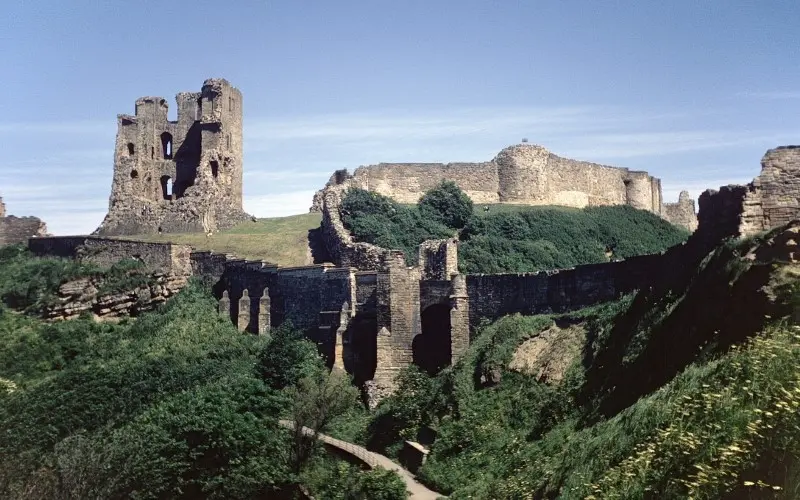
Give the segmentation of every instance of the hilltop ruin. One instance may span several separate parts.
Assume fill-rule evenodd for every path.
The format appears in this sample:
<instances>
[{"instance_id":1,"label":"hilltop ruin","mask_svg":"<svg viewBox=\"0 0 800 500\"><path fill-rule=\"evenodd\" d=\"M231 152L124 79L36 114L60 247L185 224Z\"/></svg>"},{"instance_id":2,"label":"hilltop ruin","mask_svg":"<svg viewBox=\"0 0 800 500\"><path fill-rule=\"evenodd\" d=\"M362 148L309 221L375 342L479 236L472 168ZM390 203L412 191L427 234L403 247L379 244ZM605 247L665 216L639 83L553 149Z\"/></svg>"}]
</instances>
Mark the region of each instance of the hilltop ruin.
<instances>
[{"instance_id":1,"label":"hilltop ruin","mask_svg":"<svg viewBox=\"0 0 800 500\"><path fill-rule=\"evenodd\" d=\"M345 185L373 191L388 196L401 203L415 203L428 191L444 180L454 181L476 204L505 203L527 205L552 205L582 208L588 206L613 205L627 205L657 214L674 224L692 231L698 226L694 202L686 191L682 192L677 203L663 203L661 181L645 172L559 157L541 146L529 144L519 144L502 149L492 161L477 163L382 163L357 168L352 175L344 171L337 171L329 180L328 185ZM322 211L323 191L315 195L311 211Z\"/></svg>"},{"instance_id":2,"label":"hilltop ruin","mask_svg":"<svg viewBox=\"0 0 800 500\"><path fill-rule=\"evenodd\" d=\"M114 171L108 213L93 235L120 235L185 232L205 232L229 227L249 218L242 208L242 93L224 79L209 79L204 82L201 92L182 92L177 94L177 121L168 121L168 103L162 97L142 97L136 100L135 115L119 114L114 159Z\"/></svg>"}]
</instances>

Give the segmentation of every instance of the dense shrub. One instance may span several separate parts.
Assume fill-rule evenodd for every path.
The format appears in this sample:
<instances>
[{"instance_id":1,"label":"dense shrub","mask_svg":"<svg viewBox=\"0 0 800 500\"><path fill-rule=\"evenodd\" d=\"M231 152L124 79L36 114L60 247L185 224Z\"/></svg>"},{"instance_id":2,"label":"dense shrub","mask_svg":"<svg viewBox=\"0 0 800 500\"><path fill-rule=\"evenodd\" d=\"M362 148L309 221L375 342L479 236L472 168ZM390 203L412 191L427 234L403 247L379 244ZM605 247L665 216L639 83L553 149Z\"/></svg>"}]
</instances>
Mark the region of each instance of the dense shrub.
<instances>
[{"instance_id":1,"label":"dense shrub","mask_svg":"<svg viewBox=\"0 0 800 500\"><path fill-rule=\"evenodd\" d=\"M452 181L443 181L440 185L427 192L418 203L421 214L425 217L429 217L438 221L447 227L459 229L464 227L473 214L473 201Z\"/></svg>"},{"instance_id":2,"label":"dense shrub","mask_svg":"<svg viewBox=\"0 0 800 500\"><path fill-rule=\"evenodd\" d=\"M660 252L685 240L688 233L652 213L627 206L590 207L583 209L493 205L487 214L482 211L474 214L471 200L453 183L444 183L425 194L416 207L401 205L382 195L359 189L350 189L342 202L343 222L357 240L404 251L409 264L415 263L418 245L424 240L446 238L458 233L461 241L459 252L459 269L466 273L531 272L547 269L567 268L582 264L606 262L610 259L624 259L637 255Z\"/></svg>"},{"instance_id":3,"label":"dense shrub","mask_svg":"<svg viewBox=\"0 0 800 500\"><path fill-rule=\"evenodd\" d=\"M35 312L50 303L60 284L71 279L100 273L102 270L96 266L82 264L73 260L57 258L34 258L23 244L0 248L0 301L16 309L23 309Z\"/></svg>"},{"instance_id":4,"label":"dense shrub","mask_svg":"<svg viewBox=\"0 0 800 500\"><path fill-rule=\"evenodd\" d=\"M303 482L316 497L328 500L404 500L408 497L405 484L401 477L395 472L380 468L364 471L350 464L328 460L318 460L314 467L308 472L303 475Z\"/></svg>"},{"instance_id":5,"label":"dense shrub","mask_svg":"<svg viewBox=\"0 0 800 500\"><path fill-rule=\"evenodd\" d=\"M417 250L419 243L428 239L439 239L451 237L455 232L434 218L423 216L417 208L403 206L384 196L368 191L354 188L349 190L342 203L343 223L356 237L358 241L370 243L387 248L403 250L408 264L415 264L418 257Z\"/></svg>"}]
</instances>

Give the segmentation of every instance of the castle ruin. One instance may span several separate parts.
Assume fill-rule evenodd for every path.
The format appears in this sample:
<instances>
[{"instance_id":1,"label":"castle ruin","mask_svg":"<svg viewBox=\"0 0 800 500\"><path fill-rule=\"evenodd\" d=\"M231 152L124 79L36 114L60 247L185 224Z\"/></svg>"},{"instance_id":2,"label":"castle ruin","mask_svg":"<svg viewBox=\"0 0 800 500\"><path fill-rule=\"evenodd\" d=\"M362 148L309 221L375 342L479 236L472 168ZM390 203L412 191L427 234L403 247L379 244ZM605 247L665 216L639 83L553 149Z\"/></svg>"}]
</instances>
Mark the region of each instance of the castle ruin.
<instances>
[{"instance_id":1,"label":"castle ruin","mask_svg":"<svg viewBox=\"0 0 800 500\"><path fill-rule=\"evenodd\" d=\"M45 223L37 217L28 216L24 217L18 217L11 215L7 215L6 208L2 198L0 198L0 247L8 245L26 242L30 238L34 238L47 236L47 228Z\"/></svg>"},{"instance_id":2,"label":"castle ruin","mask_svg":"<svg viewBox=\"0 0 800 500\"><path fill-rule=\"evenodd\" d=\"M122 235L209 231L226 228L250 217L242 209L242 93L224 79L207 79L199 92L182 92L177 94L177 121L168 121L168 102L162 97L142 97L136 100L135 115L119 114L114 159L114 170L108 213L93 235Z\"/></svg>"},{"instance_id":3,"label":"castle ruin","mask_svg":"<svg viewBox=\"0 0 800 500\"><path fill-rule=\"evenodd\" d=\"M530 144L519 144L503 149L492 161L477 163L385 163L358 167L351 176L345 171L339 171L332 176L327 185L346 185L368 190L388 196L401 203L416 203L423 194L445 180L453 181L477 204L503 203L527 205L554 205L580 208L603 205L628 205L660 215L672 223L693 231L698 226L694 202L684 190L677 203L663 203L661 181L645 172L559 157L541 146ZM312 211L320 211L322 207L322 190L315 195Z\"/></svg>"}]
</instances>

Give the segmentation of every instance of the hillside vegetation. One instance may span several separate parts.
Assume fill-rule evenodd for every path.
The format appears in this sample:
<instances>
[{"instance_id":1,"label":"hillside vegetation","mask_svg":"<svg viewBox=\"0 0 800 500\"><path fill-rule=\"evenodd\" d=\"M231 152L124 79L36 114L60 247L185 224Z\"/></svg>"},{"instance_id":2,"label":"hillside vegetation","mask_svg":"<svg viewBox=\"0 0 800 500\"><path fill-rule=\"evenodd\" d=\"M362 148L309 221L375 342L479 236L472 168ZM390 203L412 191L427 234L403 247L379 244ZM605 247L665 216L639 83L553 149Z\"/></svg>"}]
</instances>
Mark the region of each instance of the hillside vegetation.
<instances>
[{"instance_id":1,"label":"hillside vegetation","mask_svg":"<svg viewBox=\"0 0 800 500\"><path fill-rule=\"evenodd\" d=\"M241 223L233 228L215 233L210 237L201 233L187 233L151 234L124 236L120 238L153 242L169 242L189 245L198 250L213 251L219 253L231 253L241 258L265 261L287 267L307 265L312 263L308 248L309 231L318 229L321 219L320 213L309 213L292 216L275 218L265 218Z\"/></svg>"},{"instance_id":2,"label":"hillside vegetation","mask_svg":"<svg viewBox=\"0 0 800 500\"><path fill-rule=\"evenodd\" d=\"M95 268L57 259L35 259L18 247L1 249L0 267L0 497L10 499L93 498L299 498L299 485L306 485L317 498L405 498L404 485L393 472L349 470L348 480L329 483L322 480L340 465L326 457L321 447L278 426L278 418L287 418L323 431L333 416L358 408L358 392L339 371L328 375L314 344L303 339L287 325L275 330L269 338L243 334L216 312L216 302L206 285L195 281L155 312L116 324L95 322L89 316L50 324L22 312L36 313L36 307L61 281L96 272Z\"/></svg>"},{"instance_id":3,"label":"hillside vegetation","mask_svg":"<svg viewBox=\"0 0 800 500\"><path fill-rule=\"evenodd\" d=\"M349 190L342 201L343 222L357 240L404 251L408 264L414 264L417 258L417 246L424 240L458 236L461 242L459 250L459 269L466 273L532 272L628 258L633 256L660 252L685 240L689 233L652 213L627 206L588 207L583 209L510 205L492 205L486 213L482 207L474 207L470 199L453 184L445 182L425 195L417 206L402 205L385 196L355 188Z\"/></svg>"},{"instance_id":4,"label":"hillside vegetation","mask_svg":"<svg viewBox=\"0 0 800 500\"><path fill-rule=\"evenodd\" d=\"M800 303L800 270L796 264L778 264L763 254L779 246L773 241L752 240L725 244L704 258L696 268L666 270L667 280L613 302L562 315L509 316L480 328L463 359L432 378L414 367L405 371L397 393L381 403L373 414L362 418L360 429L345 429L349 435L387 454L397 454L404 439L423 439L435 431L431 452L419 474L430 486L455 498L671 499L800 498L800 329L790 318ZM582 333L582 348L572 355L559 377L544 378L538 369L524 370L513 360L522 346L556 328Z\"/></svg>"}]
</instances>

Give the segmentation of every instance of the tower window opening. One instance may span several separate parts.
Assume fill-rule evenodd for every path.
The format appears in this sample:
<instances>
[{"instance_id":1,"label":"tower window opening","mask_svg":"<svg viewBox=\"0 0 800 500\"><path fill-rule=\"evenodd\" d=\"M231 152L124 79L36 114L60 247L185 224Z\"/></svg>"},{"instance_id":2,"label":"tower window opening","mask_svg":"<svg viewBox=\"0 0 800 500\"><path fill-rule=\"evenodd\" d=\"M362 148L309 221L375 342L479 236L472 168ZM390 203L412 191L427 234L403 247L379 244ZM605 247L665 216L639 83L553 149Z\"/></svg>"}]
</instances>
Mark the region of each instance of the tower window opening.
<instances>
[{"instance_id":1,"label":"tower window opening","mask_svg":"<svg viewBox=\"0 0 800 500\"><path fill-rule=\"evenodd\" d=\"M171 133L165 132L161 134L162 147L163 151L163 159L172 159L173 155L172 144L173 139Z\"/></svg>"},{"instance_id":2,"label":"tower window opening","mask_svg":"<svg viewBox=\"0 0 800 500\"><path fill-rule=\"evenodd\" d=\"M219 164L216 160L212 160L211 162L210 160L210 167L212 175L212 176L215 180L218 176Z\"/></svg>"},{"instance_id":3,"label":"tower window opening","mask_svg":"<svg viewBox=\"0 0 800 500\"><path fill-rule=\"evenodd\" d=\"M128 143L127 146L128 155L131 156L133 156L135 152L135 147L133 143Z\"/></svg>"},{"instance_id":4,"label":"tower window opening","mask_svg":"<svg viewBox=\"0 0 800 500\"><path fill-rule=\"evenodd\" d=\"M229 133L226 138L226 143L227 149L230 149L231 147L231 136Z\"/></svg>"},{"instance_id":5,"label":"tower window opening","mask_svg":"<svg viewBox=\"0 0 800 500\"><path fill-rule=\"evenodd\" d=\"M165 200L172 200L173 194L173 182L171 176L165 175L161 177L162 194Z\"/></svg>"},{"instance_id":6,"label":"tower window opening","mask_svg":"<svg viewBox=\"0 0 800 500\"><path fill-rule=\"evenodd\" d=\"M130 174L131 179L137 179L139 175L137 170L135 169L133 169Z\"/></svg>"},{"instance_id":7,"label":"tower window opening","mask_svg":"<svg viewBox=\"0 0 800 500\"><path fill-rule=\"evenodd\" d=\"M151 159L155 158L154 157L154 147L151 146Z\"/></svg>"}]
</instances>

